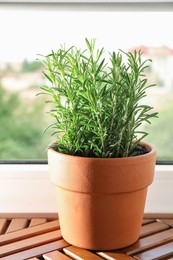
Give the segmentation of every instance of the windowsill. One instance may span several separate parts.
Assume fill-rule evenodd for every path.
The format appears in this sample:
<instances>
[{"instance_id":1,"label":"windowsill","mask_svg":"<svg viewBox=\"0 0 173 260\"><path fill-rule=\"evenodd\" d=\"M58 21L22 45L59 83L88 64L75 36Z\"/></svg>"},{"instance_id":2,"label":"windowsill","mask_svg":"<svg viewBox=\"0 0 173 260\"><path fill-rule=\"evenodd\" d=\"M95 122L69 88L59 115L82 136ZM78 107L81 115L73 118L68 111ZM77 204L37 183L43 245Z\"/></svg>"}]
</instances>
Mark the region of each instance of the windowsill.
<instances>
[{"instance_id":1,"label":"windowsill","mask_svg":"<svg viewBox=\"0 0 173 260\"><path fill-rule=\"evenodd\" d=\"M34 212L39 214L40 213L56 213L57 209L55 195L55 187L51 183L49 179L48 170L48 165L40 164L42 165L36 164L34 165L30 164L26 165L10 164L5 165L1 164L0 167L0 213L30 213ZM145 210L145 214L153 214L157 213L161 214L166 213L173 213L173 206L172 202L173 192L173 165L156 165L155 176L153 184L149 187Z\"/></svg>"}]
</instances>

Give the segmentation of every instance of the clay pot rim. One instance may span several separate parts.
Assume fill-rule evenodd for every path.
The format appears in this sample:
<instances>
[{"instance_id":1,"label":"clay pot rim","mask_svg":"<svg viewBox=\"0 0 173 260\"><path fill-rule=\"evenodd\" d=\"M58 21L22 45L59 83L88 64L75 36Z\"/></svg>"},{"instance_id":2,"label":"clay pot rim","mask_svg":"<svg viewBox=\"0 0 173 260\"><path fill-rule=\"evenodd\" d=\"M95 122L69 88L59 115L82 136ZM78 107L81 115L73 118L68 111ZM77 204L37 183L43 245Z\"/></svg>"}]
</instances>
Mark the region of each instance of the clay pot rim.
<instances>
[{"instance_id":1,"label":"clay pot rim","mask_svg":"<svg viewBox=\"0 0 173 260\"><path fill-rule=\"evenodd\" d=\"M149 144L145 142L141 142L141 144L151 151L146 154L141 155L137 156L120 158L91 158L68 155L57 152L52 148L48 150L48 161L49 165L53 165L52 170L51 179L53 183L60 187L70 191L75 191L84 193L115 193L115 186L116 188L116 193L123 193L131 191L136 191L148 187L151 183L153 179L153 169L155 165L156 151L154 146ZM73 168L73 171L69 170Z\"/></svg>"},{"instance_id":2,"label":"clay pot rim","mask_svg":"<svg viewBox=\"0 0 173 260\"><path fill-rule=\"evenodd\" d=\"M72 161L76 160L80 160L94 162L111 162L116 160L117 163L122 163L122 161L130 163L134 163L134 161L142 161L147 159L156 153L156 149L154 145L150 143L142 141L141 140L140 145L145 147L149 152L145 154L135 156L123 157L101 158L103 157L84 157L75 155L71 155L63 153L57 152L59 151L54 150L54 148L49 148L52 154L53 153L57 155L57 153L60 160L60 158L63 160L68 160ZM52 144L55 142L51 143Z\"/></svg>"}]
</instances>

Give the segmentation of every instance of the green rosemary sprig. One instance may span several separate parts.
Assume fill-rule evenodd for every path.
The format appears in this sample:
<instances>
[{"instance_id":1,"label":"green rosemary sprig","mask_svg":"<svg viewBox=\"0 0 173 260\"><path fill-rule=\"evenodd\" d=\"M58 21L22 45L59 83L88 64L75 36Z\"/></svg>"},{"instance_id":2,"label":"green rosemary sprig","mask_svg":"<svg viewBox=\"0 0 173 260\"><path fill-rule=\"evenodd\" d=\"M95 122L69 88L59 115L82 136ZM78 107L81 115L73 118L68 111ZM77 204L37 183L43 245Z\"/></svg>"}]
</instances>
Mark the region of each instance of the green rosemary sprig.
<instances>
[{"instance_id":1,"label":"green rosemary sprig","mask_svg":"<svg viewBox=\"0 0 173 260\"><path fill-rule=\"evenodd\" d=\"M104 158L132 156L136 147L139 143L148 133L138 129L145 122L150 123L150 119L157 116L157 112L152 112L152 107L141 102L146 95L146 89L155 85L147 85L147 80L144 74L145 69L149 66L147 64L150 60L142 61L142 55L141 51L132 53L127 53L120 50L117 54L114 52L110 54L110 65L103 56L104 48L95 50L95 41L86 39L86 50L82 51L74 47L67 49L63 46L56 52L53 51L41 61L45 67L44 75L50 83L50 86L43 86L42 90L49 95L54 106L49 112L55 121L48 127L53 129L52 135L56 136L56 144L53 145L58 151L63 153L87 157L100 157ZM126 57L126 62L122 61L124 56Z\"/></svg>"}]
</instances>

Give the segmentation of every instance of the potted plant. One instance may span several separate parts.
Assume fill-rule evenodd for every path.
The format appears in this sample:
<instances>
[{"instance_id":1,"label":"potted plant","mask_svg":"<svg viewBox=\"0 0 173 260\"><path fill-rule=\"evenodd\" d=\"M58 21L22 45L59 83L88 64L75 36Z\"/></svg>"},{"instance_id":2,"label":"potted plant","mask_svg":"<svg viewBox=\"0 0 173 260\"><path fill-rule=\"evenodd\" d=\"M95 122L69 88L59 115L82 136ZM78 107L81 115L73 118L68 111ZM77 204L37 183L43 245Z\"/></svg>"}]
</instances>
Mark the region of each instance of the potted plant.
<instances>
[{"instance_id":1,"label":"potted plant","mask_svg":"<svg viewBox=\"0 0 173 260\"><path fill-rule=\"evenodd\" d=\"M65 240L76 246L93 250L110 250L125 247L135 242L139 236L148 186L152 183L154 171L156 155L154 146L142 141L147 133L139 129L143 122L150 123L150 119L157 116L157 112L152 112L152 107L141 102L146 95L146 89L154 85L147 86L147 77L143 74L149 60L142 61L142 51L110 53L110 60L103 59L104 49L95 49L95 41L86 39L86 50L83 51L74 47L67 49L63 46L56 52L53 51L42 60L46 69L43 73L51 84L41 88L50 96L53 107L49 112L55 121L50 126L53 130L53 135L57 138L48 146L48 162L51 181L56 185L59 217L62 234Z\"/></svg>"}]
</instances>

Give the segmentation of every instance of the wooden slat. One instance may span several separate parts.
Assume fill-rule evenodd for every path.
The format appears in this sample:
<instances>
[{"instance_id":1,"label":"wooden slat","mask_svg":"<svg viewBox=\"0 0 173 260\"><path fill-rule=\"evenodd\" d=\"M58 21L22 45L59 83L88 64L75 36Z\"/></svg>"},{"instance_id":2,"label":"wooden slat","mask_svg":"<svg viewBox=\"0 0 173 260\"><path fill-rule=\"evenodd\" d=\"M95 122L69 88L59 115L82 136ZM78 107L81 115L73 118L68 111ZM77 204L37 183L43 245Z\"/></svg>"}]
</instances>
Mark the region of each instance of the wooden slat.
<instances>
[{"instance_id":1,"label":"wooden slat","mask_svg":"<svg viewBox=\"0 0 173 260\"><path fill-rule=\"evenodd\" d=\"M39 259L35 257L34 258L30 258L27 260L39 260Z\"/></svg>"},{"instance_id":2,"label":"wooden slat","mask_svg":"<svg viewBox=\"0 0 173 260\"><path fill-rule=\"evenodd\" d=\"M140 237L142 237L150 235L170 228L169 227L167 224L160 222L152 222L154 223L147 224L143 226L142 227L140 235Z\"/></svg>"},{"instance_id":3,"label":"wooden slat","mask_svg":"<svg viewBox=\"0 0 173 260\"><path fill-rule=\"evenodd\" d=\"M27 213L29 212L25 213L1 213L0 211L0 218L12 219L15 218L15 219L24 218L30 219L35 218L45 218L51 220L59 219L58 218L58 213L42 213L44 212L36 213ZM168 218L168 215L163 216L166 218ZM153 218L159 217L161 217L157 215ZM173 213L172 216L173 218Z\"/></svg>"},{"instance_id":4,"label":"wooden slat","mask_svg":"<svg viewBox=\"0 0 173 260\"><path fill-rule=\"evenodd\" d=\"M157 247L153 249L149 250L146 252L136 255L134 256L138 259L143 260L157 260L162 259L166 257L173 256L173 242L169 242L171 243L168 243L164 245Z\"/></svg>"},{"instance_id":5,"label":"wooden slat","mask_svg":"<svg viewBox=\"0 0 173 260\"><path fill-rule=\"evenodd\" d=\"M158 218L150 218L143 221L143 225L141 231L141 237L136 243L126 248L119 250L103 252L96 252L83 249L72 246L62 239L58 220L49 220L45 217L34 217L30 219L23 218L11 220L5 217L0 220L0 260L22 260L26 259L31 260L39 260L43 259L48 260L67 260L71 259L75 260L93 260L100 259L115 260L132 260L136 259L141 260L161 260L166 259L173 260L173 219L166 217L164 219ZM10 233L6 233L7 230Z\"/></svg>"},{"instance_id":6,"label":"wooden slat","mask_svg":"<svg viewBox=\"0 0 173 260\"><path fill-rule=\"evenodd\" d=\"M43 258L46 260L68 260L72 259L62 253L58 251L54 251L43 255Z\"/></svg>"},{"instance_id":7,"label":"wooden slat","mask_svg":"<svg viewBox=\"0 0 173 260\"><path fill-rule=\"evenodd\" d=\"M144 213L144 219L148 218L157 219L165 219L163 218L167 219L165 218L173 219L173 213Z\"/></svg>"},{"instance_id":8,"label":"wooden slat","mask_svg":"<svg viewBox=\"0 0 173 260\"><path fill-rule=\"evenodd\" d=\"M15 231L23 229L27 227L28 220L26 219L12 219L12 220L6 232L6 233L10 233Z\"/></svg>"},{"instance_id":9,"label":"wooden slat","mask_svg":"<svg viewBox=\"0 0 173 260\"><path fill-rule=\"evenodd\" d=\"M105 259L110 260L134 260L134 258L123 253L119 252L120 253L116 252L98 252L98 256L99 255Z\"/></svg>"},{"instance_id":10,"label":"wooden slat","mask_svg":"<svg viewBox=\"0 0 173 260\"><path fill-rule=\"evenodd\" d=\"M46 223L47 221L47 219L45 218L33 218L35 219L31 219L31 221L29 225L29 227L31 227Z\"/></svg>"},{"instance_id":11,"label":"wooden slat","mask_svg":"<svg viewBox=\"0 0 173 260\"><path fill-rule=\"evenodd\" d=\"M36 226L29 228L25 229L10 233L2 235L0 241L0 245L11 243L17 241L34 236L44 233L59 229L59 221L57 220L49 222L48 222L44 224L38 225L40 226Z\"/></svg>"},{"instance_id":12,"label":"wooden slat","mask_svg":"<svg viewBox=\"0 0 173 260\"><path fill-rule=\"evenodd\" d=\"M145 219L143 219L142 224L143 225L148 224L156 221L154 220L156 219L147 218Z\"/></svg>"},{"instance_id":13,"label":"wooden slat","mask_svg":"<svg viewBox=\"0 0 173 260\"><path fill-rule=\"evenodd\" d=\"M8 223L7 219L0 219L0 235L4 233L6 228L7 228Z\"/></svg>"},{"instance_id":14,"label":"wooden slat","mask_svg":"<svg viewBox=\"0 0 173 260\"><path fill-rule=\"evenodd\" d=\"M75 246L70 246L63 249L63 251L68 255L74 259L79 260L85 260L83 259L92 260L99 260L103 259L93 253L92 253L89 251L81 248L73 247Z\"/></svg>"},{"instance_id":15,"label":"wooden slat","mask_svg":"<svg viewBox=\"0 0 173 260\"><path fill-rule=\"evenodd\" d=\"M158 219L159 221L168 225L172 227L173 227L173 219Z\"/></svg>"},{"instance_id":16,"label":"wooden slat","mask_svg":"<svg viewBox=\"0 0 173 260\"><path fill-rule=\"evenodd\" d=\"M21 240L22 241L19 241L6 245L0 247L0 257L1 257L19 252L23 250L24 250L41 245L52 242L56 240L58 240L62 238L60 230L56 230L56 231L49 232L44 234Z\"/></svg>"},{"instance_id":17,"label":"wooden slat","mask_svg":"<svg viewBox=\"0 0 173 260\"><path fill-rule=\"evenodd\" d=\"M46 253L54 250L58 250L70 245L64 240L62 239L57 241L49 243L39 246L34 247L34 248L22 251L18 253L13 254L5 257L0 258L2 260L22 260L37 256L39 256Z\"/></svg>"},{"instance_id":18,"label":"wooden slat","mask_svg":"<svg viewBox=\"0 0 173 260\"><path fill-rule=\"evenodd\" d=\"M158 234L151 235L151 236L139 239L137 242L132 245L128 247L123 249L123 251L129 255L135 254L145 250L148 250L155 246L155 247L160 245L160 247L163 243L170 242L172 239L173 241L173 228L171 228L171 229L157 233Z\"/></svg>"}]
</instances>

